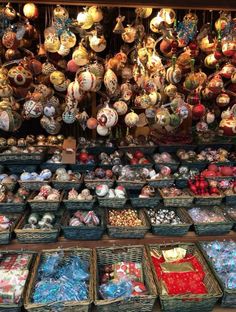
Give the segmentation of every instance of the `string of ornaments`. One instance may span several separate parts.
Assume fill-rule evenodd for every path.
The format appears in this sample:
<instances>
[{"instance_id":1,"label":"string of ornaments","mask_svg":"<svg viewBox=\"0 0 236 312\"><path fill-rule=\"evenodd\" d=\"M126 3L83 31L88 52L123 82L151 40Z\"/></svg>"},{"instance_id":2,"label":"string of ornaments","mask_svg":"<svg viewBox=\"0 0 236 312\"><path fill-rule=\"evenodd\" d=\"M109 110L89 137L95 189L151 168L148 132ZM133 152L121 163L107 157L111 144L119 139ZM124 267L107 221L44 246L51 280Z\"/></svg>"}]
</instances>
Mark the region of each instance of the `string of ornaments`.
<instances>
[{"instance_id":1,"label":"string of ornaments","mask_svg":"<svg viewBox=\"0 0 236 312\"><path fill-rule=\"evenodd\" d=\"M192 121L200 135L211 136L213 127L218 129L220 135L236 135L235 98L236 72L235 66L236 56L236 21L229 12L221 12L215 22L205 24L198 31L198 14L190 12L186 13L181 22L177 20L175 11L170 8L160 9L156 15L152 8L135 8L134 21L126 24L126 16L119 14L113 24L113 34L123 41L119 51L114 51L110 54L106 53L110 39L107 35L107 9L96 6L86 7L79 11L76 19L70 16L69 12L65 7L57 6L51 11L49 22L43 33L38 30L37 21L39 10L35 4L29 2L23 6L22 13L16 11L10 3L1 8L1 33L0 56L2 63L0 70L0 129L11 132L20 128L23 121L29 119L40 118L40 125L51 135L59 133L63 122L67 124L78 122L83 129L95 129L100 136L109 136L114 128L120 130L124 124L129 128L148 126L156 132L162 135L176 134L176 130L180 131L183 138L191 135ZM96 115L91 116L91 93L98 94L101 100Z\"/></svg>"}]
</instances>

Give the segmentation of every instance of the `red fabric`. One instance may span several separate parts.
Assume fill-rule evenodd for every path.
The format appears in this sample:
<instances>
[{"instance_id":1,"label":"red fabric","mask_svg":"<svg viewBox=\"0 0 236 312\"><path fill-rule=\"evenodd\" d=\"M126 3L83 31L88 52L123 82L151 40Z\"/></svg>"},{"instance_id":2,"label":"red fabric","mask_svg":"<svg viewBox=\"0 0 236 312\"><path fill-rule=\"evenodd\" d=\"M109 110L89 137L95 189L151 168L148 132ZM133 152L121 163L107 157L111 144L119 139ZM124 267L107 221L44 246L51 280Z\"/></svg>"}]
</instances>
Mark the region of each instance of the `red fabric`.
<instances>
[{"instance_id":1,"label":"red fabric","mask_svg":"<svg viewBox=\"0 0 236 312\"><path fill-rule=\"evenodd\" d=\"M187 255L183 260L176 261L172 263L179 263L190 262L194 269L194 271L188 272L175 272L167 273L163 272L161 267L161 263L165 262L164 258L162 257L158 259L155 257L151 257L154 264L158 279L163 280L165 283L167 291L169 295L178 295L191 293L194 294L204 294L208 292L203 281L205 274L202 267L197 258L191 255Z\"/></svg>"}]
</instances>

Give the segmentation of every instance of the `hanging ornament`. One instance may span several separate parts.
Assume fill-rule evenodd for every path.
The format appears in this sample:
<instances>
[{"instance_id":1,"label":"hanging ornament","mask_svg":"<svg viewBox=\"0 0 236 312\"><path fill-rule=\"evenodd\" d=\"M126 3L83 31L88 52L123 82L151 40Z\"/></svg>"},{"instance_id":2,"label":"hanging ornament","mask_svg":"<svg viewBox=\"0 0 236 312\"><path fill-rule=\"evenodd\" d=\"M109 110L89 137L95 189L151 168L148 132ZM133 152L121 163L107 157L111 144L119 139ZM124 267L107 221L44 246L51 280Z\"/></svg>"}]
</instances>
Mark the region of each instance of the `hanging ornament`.
<instances>
[{"instance_id":1,"label":"hanging ornament","mask_svg":"<svg viewBox=\"0 0 236 312\"><path fill-rule=\"evenodd\" d=\"M80 12L77 16L77 18L78 26L85 30L90 29L93 25L94 22L92 17L90 13L86 11L82 12Z\"/></svg>"},{"instance_id":2,"label":"hanging ornament","mask_svg":"<svg viewBox=\"0 0 236 312\"><path fill-rule=\"evenodd\" d=\"M221 70L220 73L221 76L227 79L231 79L232 73L233 75L236 71L236 67L230 63L228 63L224 65Z\"/></svg>"},{"instance_id":3,"label":"hanging ornament","mask_svg":"<svg viewBox=\"0 0 236 312\"><path fill-rule=\"evenodd\" d=\"M98 122L97 124L97 119L92 117L90 117L87 121L87 125L88 129L91 129L92 130L97 128Z\"/></svg>"},{"instance_id":4,"label":"hanging ornament","mask_svg":"<svg viewBox=\"0 0 236 312\"><path fill-rule=\"evenodd\" d=\"M128 110L128 106L127 106L126 102L125 102L121 100L117 101L113 104L113 108L116 110L119 116L124 115L126 114Z\"/></svg>"},{"instance_id":5,"label":"hanging ornament","mask_svg":"<svg viewBox=\"0 0 236 312\"><path fill-rule=\"evenodd\" d=\"M79 74L79 76L77 78L78 84L79 82L79 87L82 92L91 91L96 87L96 76L87 70Z\"/></svg>"},{"instance_id":6,"label":"hanging ornament","mask_svg":"<svg viewBox=\"0 0 236 312\"><path fill-rule=\"evenodd\" d=\"M32 73L28 70L23 67L24 66L19 65L11 68L8 73L8 78L12 86L19 87L27 88L32 82L33 78Z\"/></svg>"},{"instance_id":7,"label":"hanging ornament","mask_svg":"<svg viewBox=\"0 0 236 312\"><path fill-rule=\"evenodd\" d=\"M220 75L218 74L216 74L209 82L207 86L209 90L213 92L215 95L219 94L222 90L224 86L224 85L223 81Z\"/></svg>"},{"instance_id":8,"label":"hanging ornament","mask_svg":"<svg viewBox=\"0 0 236 312\"><path fill-rule=\"evenodd\" d=\"M198 120L202 118L205 114L206 110L204 105L199 102L198 104L194 105L192 109L192 113L193 119Z\"/></svg>"},{"instance_id":9,"label":"hanging ornament","mask_svg":"<svg viewBox=\"0 0 236 312\"><path fill-rule=\"evenodd\" d=\"M168 97L173 98L175 96L177 91L177 87L175 85L171 84L167 85L164 89L164 92Z\"/></svg>"},{"instance_id":10,"label":"hanging ornament","mask_svg":"<svg viewBox=\"0 0 236 312\"><path fill-rule=\"evenodd\" d=\"M34 20L38 18L39 12L37 6L33 3L28 3L26 4L25 4L23 8L23 12L25 17L31 20Z\"/></svg>"},{"instance_id":11,"label":"hanging ornament","mask_svg":"<svg viewBox=\"0 0 236 312\"><path fill-rule=\"evenodd\" d=\"M5 109L7 110L0 110L0 129L7 132L12 132L16 131L21 127L22 123L22 119L20 115L16 112L10 109Z\"/></svg>"},{"instance_id":12,"label":"hanging ornament","mask_svg":"<svg viewBox=\"0 0 236 312\"><path fill-rule=\"evenodd\" d=\"M125 117L125 123L128 127L132 128L133 127L137 125L135 124L137 124L139 120L139 116L135 113L133 112L128 113Z\"/></svg>"},{"instance_id":13,"label":"hanging ornament","mask_svg":"<svg viewBox=\"0 0 236 312\"><path fill-rule=\"evenodd\" d=\"M101 136L105 136L109 135L110 131L109 129L105 127L98 124L97 127L97 133Z\"/></svg>"},{"instance_id":14,"label":"hanging ornament","mask_svg":"<svg viewBox=\"0 0 236 312\"><path fill-rule=\"evenodd\" d=\"M98 22L102 21L103 17L103 13L101 8L97 6L91 6L90 8L89 6L88 12L91 16L93 20L94 23L100 23Z\"/></svg>"},{"instance_id":15,"label":"hanging ornament","mask_svg":"<svg viewBox=\"0 0 236 312\"><path fill-rule=\"evenodd\" d=\"M94 51L98 53L104 51L106 47L106 41L104 37L105 36L102 36L98 37L96 32L94 32L92 36L89 37L89 40L90 48Z\"/></svg>"},{"instance_id":16,"label":"hanging ornament","mask_svg":"<svg viewBox=\"0 0 236 312\"><path fill-rule=\"evenodd\" d=\"M86 111L81 112L83 113L78 113L76 116L76 118L78 121L83 130L85 131L85 130L87 126L87 122L89 118L89 117Z\"/></svg>"},{"instance_id":17,"label":"hanging ornament","mask_svg":"<svg viewBox=\"0 0 236 312\"><path fill-rule=\"evenodd\" d=\"M98 123L99 124L104 127L109 128L110 128L116 125L118 121L118 115L115 109L111 108L108 106L106 106L98 111L97 115L97 119Z\"/></svg>"},{"instance_id":18,"label":"hanging ornament","mask_svg":"<svg viewBox=\"0 0 236 312\"><path fill-rule=\"evenodd\" d=\"M118 84L118 80L116 74L110 69L109 69L105 72L104 79L104 83L107 90L112 94L114 94L117 89Z\"/></svg>"},{"instance_id":19,"label":"hanging ornament","mask_svg":"<svg viewBox=\"0 0 236 312\"><path fill-rule=\"evenodd\" d=\"M2 42L3 46L4 46L9 49L17 49L15 48L19 47L20 42L17 38L16 33L9 29L5 31L2 38Z\"/></svg>"},{"instance_id":20,"label":"hanging ornament","mask_svg":"<svg viewBox=\"0 0 236 312\"><path fill-rule=\"evenodd\" d=\"M131 26L132 25L127 25L127 27L125 27L124 31L121 36L124 42L129 43L135 42L134 41L136 37L136 28Z\"/></svg>"},{"instance_id":21,"label":"hanging ornament","mask_svg":"<svg viewBox=\"0 0 236 312\"><path fill-rule=\"evenodd\" d=\"M116 23L117 22L113 30L113 33L117 34L121 34L124 33L125 29L123 25L124 19L125 21L125 16L123 16L119 15L116 19Z\"/></svg>"},{"instance_id":22,"label":"hanging ornament","mask_svg":"<svg viewBox=\"0 0 236 312\"><path fill-rule=\"evenodd\" d=\"M176 15L174 10L170 8L162 8L159 13L160 18L169 25L173 24L175 19Z\"/></svg>"},{"instance_id":23,"label":"hanging ornament","mask_svg":"<svg viewBox=\"0 0 236 312\"><path fill-rule=\"evenodd\" d=\"M76 37L74 33L69 30L65 30L61 33L60 38L61 45L65 46L64 47L69 49L75 46L76 42Z\"/></svg>"},{"instance_id":24,"label":"hanging ornament","mask_svg":"<svg viewBox=\"0 0 236 312\"><path fill-rule=\"evenodd\" d=\"M7 19L11 21L15 19L17 14L16 10L12 7L11 3L8 3L4 9L4 15L5 15Z\"/></svg>"},{"instance_id":25,"label":"hanging ornament","mask_svg":"<svg viewBox=\"0 0 236 312\"><path fill-rule=\"evenodd\" d=\"M66 8L63 7L59 5L57 5L55 9L53 11L53 17L54 19L58 19L62 21L64 21L68 19L69 18L69 14Z\"/></svg>"},{"instance_id":26,"label":"hanging ornament","mask_svg":"<svg viewBox=\"0 0 236 312\"><path fill-rule=\"evenodd\" d=\"M79 101L81 100L83 96L83 92L80 90L80 86L78 81L77 80L72 82L68 85L67 92L68 96L75 100Z\"/></svg>"},{"instance_id":27,"label":"hanging ornament","mask_svg":"<svg viewBox=\"0 0 236 312\"><path fill-rule=\"evenodd\" d=\"M66 108L62 115L62 120L67 124L73 124L76 120L76 110L74 109L70 109Z\"/></svg>"},{"instance_id":28,"label":"hanging ornament","mask_svg":"<svg viewBox=\"0 0 236 312\"><path fill-rule=\"evenodd\" d=\"M61 123L60 125L59 119L51 118L44 116L43 116L40 121L41 126L46 130L49 134L54 135L59 133L61 128Z\"/></svg>"},{"instance_id":29,"label":"hanging ornament","mask_svg":"<svg viewBox=\"0 0 236 312\"><path fill-rule=\"evenodd\" d=\"M26 118L37 118L41 116L43 112L43 107L42 103L34 101L35 100L29 100L25 102L23 106L23 111Z\"/></svg>"},{"instance_id":30,"label":"hanging ornament","mask_svg":"<svg viewBox=\"0 0 236 312\"><path fill-rule=\"evenodd\" d=\"M169 109L163 108L159 108L156 112L155 120L156 120L157 125L166 127L166 126L170 125L170 114L168 110Z\"/></svg>"},{"instance_id":31,"label":"hanging ornament","mask_svg":"<svg viewBox=\"0 0 236 312\"><path fill-rule=\"evenodd\" d=\"M157 16L153 18L150 22L150 25L149 25L152 32L157 33L161 32L163 26L162 26L164 22L164 21L160 15L160 12L158 12Z\"/></svg>"},{"instance_id":32,"label":"hanging ornament","mask_svg":"<svg viewBox=\"0 0 236 312\"><path fill-rule=\"evenodd\" d=\"M63 72L59 71L55 71L51 73L50 76L50 82L54 85L59 85L63 83L66 79L65 74Z\"/></svg>"},{"instance_id":33,"label":"hanging ornament","mask_svg":"<svg viewBox=\"0 0 236 312\"><path fill-rule=\"evenodd\" d=\"M223 107L227 106L230 102L230 98L228 94L226 93L222 93L218 95L216 99L216 102L219 107Z\"/></svg>"},{"instance_id":34,"label":"hanging ornament","mask_svg":"<svg viewBox=\"0 0 236 312\"><path fill-rule=\"evenodd\" d=\"M152 8L143 8L139 7L141 8L136 8L135 11L136 15L141 18L147 18L151 16L152 12Z\"/></svg>"},{"instance_id":35,"label":"hanging ornament","mask_svg":"<svg viewBox=\"0 0 236 312\"><path fill-rule=\"evenodd\" d=\"M74 60L77 65L82 66L83 66L89 63L89 57L88 53L86 49L83 45L84 44L80 43L78 48L75 49L72 55L72 59Z\"/></svg>"}]
</instances>

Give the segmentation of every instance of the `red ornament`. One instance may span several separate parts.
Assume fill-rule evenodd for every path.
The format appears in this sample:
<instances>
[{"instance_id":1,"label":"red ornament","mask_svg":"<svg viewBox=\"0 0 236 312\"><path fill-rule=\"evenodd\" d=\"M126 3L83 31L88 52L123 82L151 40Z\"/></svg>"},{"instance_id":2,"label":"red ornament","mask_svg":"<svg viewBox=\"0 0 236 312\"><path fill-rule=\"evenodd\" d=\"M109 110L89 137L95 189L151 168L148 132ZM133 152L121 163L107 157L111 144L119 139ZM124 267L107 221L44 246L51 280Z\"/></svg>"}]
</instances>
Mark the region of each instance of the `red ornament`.
<instances>
[{"instance_id":1,"label":"red ornament","mask_svg":"<svg viewBox=\"0 0 236 312\"><path fill-rule=\"evenodd\" d=\"M84 163L86 163L88 160L89 154L86 152L81 152L79 155L79 160Z\"/></svg>"},{"instance_id":2,"label":"red ornament","mask_svg":"<svg viewBox=\"0 0 236 312\"><path fill-rule=\"evenodd\" d=\"M193 105L192 112L193 119L197 120L201 119L204 115L206 111L205 106L203 104L200 103L196 104L194 107Z\"/></svg>"},{"instance_id":3,"label":"red ornament","mask_svg":"<svg viewBox=\"0 0 236 312\"><path fill-rule=\"evenodd\" d=\"M141 151L137 150L134 154L134 156L133 154L134 158L139 159L144 158L144 153Z\"/></svg>"}]
</instances>

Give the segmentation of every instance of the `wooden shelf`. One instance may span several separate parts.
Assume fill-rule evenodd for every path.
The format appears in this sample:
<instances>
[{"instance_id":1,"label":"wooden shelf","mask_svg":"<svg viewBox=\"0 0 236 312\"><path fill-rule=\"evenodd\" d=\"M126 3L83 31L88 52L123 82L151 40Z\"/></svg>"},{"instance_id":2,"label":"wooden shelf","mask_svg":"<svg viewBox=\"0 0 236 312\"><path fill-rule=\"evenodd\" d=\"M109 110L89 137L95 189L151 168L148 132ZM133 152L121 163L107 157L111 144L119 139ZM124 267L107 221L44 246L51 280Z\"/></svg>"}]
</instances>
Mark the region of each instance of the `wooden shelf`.
<instances>
[{"instance_id":1,"label":"wooden shelf","mask_svg":"<svg viewBox=\"0 0 236 312\"><path fill-rule=\"evenodd\" d=\"M230 11L236 10L236 1L234 0L222 1L224 0L188 0L190 1L182 0L160 0L156 1L152 0L131 0L127 1L121 0L87 0L83 1L79 0L34 0L33 2L36 4L52 4L73 5L77 6L79 5L83 6L88 5L96 5L105 6L112 7L110 6L117 7L151 7L155 8L166 7L170 7L178 9L197 9L204 10L202 9L209 10L232 10ZM15 3L23 3L23 4L27 2L27 0L12 0L10 2ZM1 2L8 2L10 1L5 0Z\"/></svg>"},{"instance_id":2,"label":"wooden shelf","mask_svg":"<svg viewBox=\"0 0 236 312\"><path fill-rule=\"evenodd\" d=\"M145 239L111 239L106 235L103 236L102 240L93 241L69 240L65 239L64 237L60 237L58 242L53 243L33 244L20 244L17 240L13 240L10 245L0 245L0 250L18 250L22 249L27 250L32 250L39 251L45 249L67 248L76 247L85 247L89 248L104 247L108 247L116 245L143 245L159 243L185 242L192 242L205 241L218 240L222 241L226 239L228 240L232 239L232 240L236 241L236 232L231 231L229 234L221 236L198 236L193 232L188 232L188 234L182 237L175 237L159 236L155 236L150 233L146 234Z\"/></svg>"}]
</instances>

